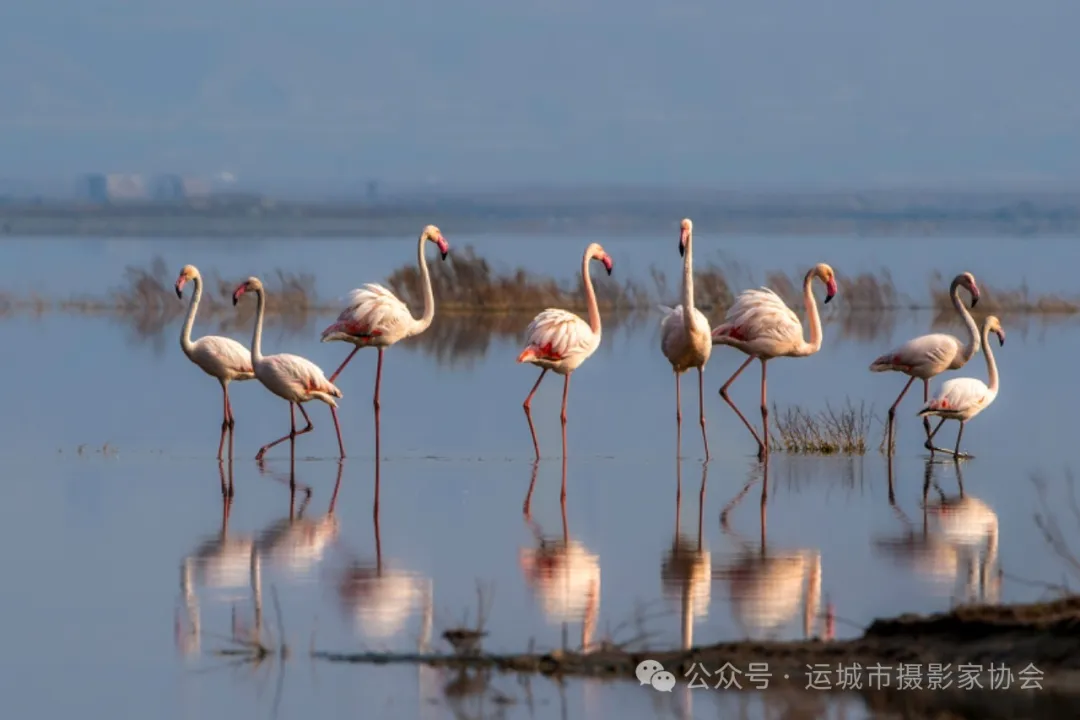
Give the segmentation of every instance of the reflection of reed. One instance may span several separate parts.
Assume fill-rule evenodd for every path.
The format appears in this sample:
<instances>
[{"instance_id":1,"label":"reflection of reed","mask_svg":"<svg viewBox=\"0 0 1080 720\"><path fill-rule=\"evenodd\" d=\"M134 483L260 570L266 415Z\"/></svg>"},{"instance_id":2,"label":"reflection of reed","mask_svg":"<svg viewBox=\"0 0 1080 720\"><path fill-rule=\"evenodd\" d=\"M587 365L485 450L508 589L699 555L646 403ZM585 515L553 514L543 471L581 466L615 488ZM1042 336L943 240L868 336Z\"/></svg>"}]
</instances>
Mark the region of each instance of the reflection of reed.
<instances>
[{"instance_id":1,"label":"reflection of reed","mask_svg":"<svg viewBox=\"0 0 1080 720\"><path fill-rule=\"evenodd\" d=\"M725 534L740 539L743 548L737 557L720 570L715 570L712 577L728 581L733 616L749 637L755 635L774 635L781 626L795 616L801 601L803 605L803 631L806 638L810 638L816 621L821 619L818 614L821 598L821 564L820 551L813 549L781 550L767 548L766 515L769 461L766 456L760 478L752 477L721 513L721 527ZM752 543L740 538L728 523L728 515L759 479L762 484L760 504L760 540L756 549ZM825 614L824 639L833 638L831 606Z\"/></svg>"},{"instance_id":2,"label":"reflection of reed","mask_svg":"<svg viewBox=\"0 0 1080 720\"><path fill-rule=\"evenodd\" d=\"M927 458L924 470L921 528L912 523L895 501L892 459L888 456L889 502L899 520L905 527L904 532L894 536L876 538L874 543L876 552L893 559L936 585L953 584L960 575L965 574L964 601L997 602L1000 589L1000 572L993 573L998 551L998 519L996 513L982 501L964 493L960 465L954 463L960 493L948 497L933 478L935 463ZM937 487L938 499L932 501L928 498L931 485Z\"/></svg>"}]
</instances>

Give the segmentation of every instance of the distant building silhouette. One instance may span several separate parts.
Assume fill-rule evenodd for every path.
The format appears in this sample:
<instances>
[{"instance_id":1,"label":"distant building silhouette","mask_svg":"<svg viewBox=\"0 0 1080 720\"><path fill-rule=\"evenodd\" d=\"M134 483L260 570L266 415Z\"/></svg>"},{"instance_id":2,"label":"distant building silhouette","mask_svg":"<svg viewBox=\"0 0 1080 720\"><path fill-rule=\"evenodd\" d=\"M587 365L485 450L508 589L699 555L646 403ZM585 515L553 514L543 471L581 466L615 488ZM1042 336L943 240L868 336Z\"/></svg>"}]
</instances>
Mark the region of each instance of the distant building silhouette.
<instances>
[{"instance_id":1,"label":"distant building silhouette","mask_svg":"<svg viewBox=\"0 0 1080 720\"><path fill-rule=\"evenodd\" d=\"M85 176L85 197L92 202L104 204L127 201L142 200L148 197L146 182L142 174L129 174L113 173L109 174L93 173Z\"/></svg>"}]
</instances>

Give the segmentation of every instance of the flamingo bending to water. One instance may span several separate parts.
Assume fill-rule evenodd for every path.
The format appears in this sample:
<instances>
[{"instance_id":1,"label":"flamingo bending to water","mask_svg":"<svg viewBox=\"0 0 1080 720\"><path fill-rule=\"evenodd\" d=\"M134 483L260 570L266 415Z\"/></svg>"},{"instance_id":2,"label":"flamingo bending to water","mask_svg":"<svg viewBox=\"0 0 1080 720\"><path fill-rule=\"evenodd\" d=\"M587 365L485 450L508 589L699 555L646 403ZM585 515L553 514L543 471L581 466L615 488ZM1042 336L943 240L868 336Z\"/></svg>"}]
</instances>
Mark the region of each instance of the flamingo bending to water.
<instances>
[{"instance_id":1,"label":"flamingo bending to water","mask_svg":"<svg viewBox=\"0 0 1080 720\"><path fill-rule=\"evenodd\" d=\"M935 396L918 412L918 416L925 417L932 415L939 417L939 423L930 434L924 445L932 454L936 451L952 455L956 459L974 457L967 453L960 453L959 448L965 423L970 420L991 404L997 396L999 387L999 376L995 360L989 342L989 334L992 330L999 338L999 346L1005 343L1005 332L996 316L990 315L984 321L981 339L987 364L989 385L976 378L956 378L946 381ZM934 447L931 440L947 419L955 419L960 423L955 449L951 451Z\"/></svg>"},{"instance_id":2,"label":"flamingo bending to water","mask_svg":"<svg viewBox=\"0 0 1080 720\"><path fill-rule=\"evenodd\" d=\"M217 458L221 461L226 432L235 426L228 388L230 382L249 380L255 378L250 351L236 340L221 336L204 336L193 342L191 336L194 321L202 295L203 284L200 272L194 265L185 265L181 270L175 285L176 296L182 300L184 286L189 279L195 287L180 337L181 348L186 356L207 374L218 379L223 391L224 403L224 414Z\"/></svg>"},{"instance_id":3,"label":"flamingo bending to water","mask_svg":"<svg viewBox=\"0 0 1080 720\"><path fill-rule=\"evenodd\" d=\"M828 264L818 263L806 273L803 285L804 301L810 324L810 341L804 341L802 326L797 316L773 290L767 288L744 290L727 312L724 323L712 331L712 343L732 346L750 356L721 388L719 393L735 412L757 441L759 446L758 458L763 459L768 451L769 436L767 423L768 411L766 401L766 362L777 357L804 357L818 352L822 344L823 336L819 314L812 290L812 279L817 278L826 284L827 293L823 303L827 303L838 293L834 270ZM761 408L764 442L728 396L727 389L755 357L761 361Z\"/></svg>"},{"instance_id":4,"label":"flamingo bending to water","mask_svg":"<svg viewBox=\"0 0 1080 720\"><path fill-rule=\"evenodd\" d=\"M661 349L673 368L676 384L677 408L677 436L681 445L681 393L680 382L681 374L691 368L697 368L699 379L699 409L706 461L710 458L706 430L703 381L703 370L710 356L712 347L710 324L704 314L694 306L692 258L692 220L682 219L678 252L684 257L682 303L674 308L660 307L666 313L661 323Z\"/></svg>"},{"instance_id":5,"label":"flamingo bending to water","mask_svg":"<svg viewBox=\"0 0 1080 720\"><path fill-rule=\"evenodd\" d=\"M289 402L291 429L288 434L262 447L255 457L259 461L270 448L286 440L294 440L297 436L312 431L314 426L302 404L311 400L320 400L328 405L334 422L341 458L345 455L336 409L337 405L335 398L342 398L342 393L334 384L327 380L322 370L310 360L296 355L283 353L265 356L261 352L261 340L265 306L265 291L260 279L251 277L236 288L233 294L233 305L237 304L241 295L247 292L255 292L257 299L257 308L251 354L255 376L271 392ZM307 424L304 429L297 431L295 421L295 409L297 405Z\"/></svg>"},{"instance_id":6,"label":"flamingo bending to water","mask_svg":"<svg viewBox=\"0 0 1080 720\"><path fill-rule=\"evenodd\" d=\"M922 379L924 386L924 403L929 402L929 380L947 370L961 369L980 349L979 331L975 321L960 299L959 288L964 286L971 295L971 308L975 307L980 297L975 278L969 271L955 276L950 286L950 294L953 305L968 331L968 343L964 344L952 334L936 333L918 336L874 360L869 369L873 372L897 371L909 375L909 379L888 412L887 440L890 453L893 447L895 415L898 405L916 378ZM928 439L930 435L930 421L924 416L924 427Z\"/></svg>"},{"instance_id":7,"label":"flamingo bending to water","mask_svg":"<svg viewBox=\"0 0 1080 720\"><path fill-rule=\"evenodd\" d=\"M586 298L589 318L587 323L575 314L565 310L549 308L538 314L528 326L526 346L517 359L518 363L530 363L543 369L523 404L536 454L536 460L541 456L531 414L531 401L547 371L551 370L565 377L561 416L564 457L566 453L567 402L570 374L599 348L602 333L601 320L589 271L589 261L594 259L602 262L609 276L613 269L613 261L600 244L592 243L586 248L582 262L582 281Z\"/></svg>"}]
</instances>

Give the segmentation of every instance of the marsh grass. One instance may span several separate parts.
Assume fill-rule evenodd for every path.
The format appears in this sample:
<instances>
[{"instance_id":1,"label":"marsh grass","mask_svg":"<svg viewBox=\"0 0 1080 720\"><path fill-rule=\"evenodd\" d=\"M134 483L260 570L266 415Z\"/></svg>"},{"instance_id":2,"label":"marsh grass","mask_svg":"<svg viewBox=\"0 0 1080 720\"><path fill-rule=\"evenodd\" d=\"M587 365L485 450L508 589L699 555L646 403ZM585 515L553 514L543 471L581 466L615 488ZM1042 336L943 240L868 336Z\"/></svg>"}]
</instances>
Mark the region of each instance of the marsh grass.
<instances>
[{"instance_id":1,"label":"marsh grass","mask_svg":"<svg viewBox=\"0 0 1080 720\"><path fill-rule=\"evenodd\" d=\"M867 450L867 438L874 415L862 402L856 407L848 400L842 408L836 409L827 403L825 410L812 412L798 405L790 406L781 412L774 402L772 413L773 420L770 431L770 444L784 453L806 455L864 455Z\"/></svg>"}]
</instances>

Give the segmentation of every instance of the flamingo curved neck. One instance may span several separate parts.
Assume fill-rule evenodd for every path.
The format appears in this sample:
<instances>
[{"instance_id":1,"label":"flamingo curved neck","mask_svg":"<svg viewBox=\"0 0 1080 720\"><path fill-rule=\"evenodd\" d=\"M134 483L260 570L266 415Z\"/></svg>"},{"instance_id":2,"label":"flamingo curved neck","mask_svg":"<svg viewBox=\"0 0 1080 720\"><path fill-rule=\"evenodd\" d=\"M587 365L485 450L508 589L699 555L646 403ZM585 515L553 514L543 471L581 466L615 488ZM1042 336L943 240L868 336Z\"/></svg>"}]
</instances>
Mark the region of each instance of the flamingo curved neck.
<instances>
[{"instance_id":1,"label":"flamingo curved neck","mask_svg":"<svg viewBox=\"0 0 1080 720\"><path fill-rule=\"evenodd\" d=\"M583 258L582 269L582 280L587 304L589 323L590 328L595 335L599 337L602 330L601 321L594 290L589 271L589 263L593 256L591 252L586 252Z\"/></svg>"},{"instance_id":2,"label":"flamingo curved neck","mask_svg":"<svg viewBox=\"0 0 1080 720\"><path fill-rule=\"evenodd\" d=\"M191 334L194 321L201 298L202 292L202 284L201 277L196 275L192 280L193 286L193 292L186 319L182 328L180 341L183 352L190 358L194 350L194 344L191 338Z\"/></svg>"},{"instance_id":3,"label":"flamingo curved neck","mask_svg":"<svg viewBox=\"0 0 1080 720\"><path fill-rule=\"evenodd\" d=\"M692 230L687 235L684 256L683 281L683 295L682 300L684 324L687 329L693 328L695 319L694 306L693 271L692 266Z\"/></svg>"},{"instance_id":4,"label":"flamingo curved neck","mask_svg":"<svg viewBox=\"0 0 1080 720\"><path fill-rule=\"evenodd\" d=\"M260 288L255 291L257 298L257 303L256 318L252 341L251 354L253 365L257 365L262 362L263 357L261 350L261 341L265 304L264 290Z\"/></svg>"},{"instance_id":5,"label":"flamingo curved neck","mask_svg":"<svg viewBox=\"0 0 1080 720\"><path fill-rule=\"evenodd\" d=\"M985 323L982 333L982 342L987 364L988 376L988 388L993 393L998 392L999 378L996 363L991 347L989 339L990 328L989 323Z\"/></svg>"},{"instance_id":6,"label":"flamingo curved neck","mask_svg":"<svg viewBox=\"0 0 1080 720\"><path fill-rule=\"evenodd\" d=\"M804 305L809 318L810 330L810 337L809 342L804 342L797 355L809 355L819 351L823 340L823 333L816 301L812 289L812 283L815 276L814 269L806 274L803 285Z\"/></svg>"},{"instance_id":7,"label":"flamingo curved neck","mask_svg":"<svg viewBox=\"0 0 1080 720\"><path fill-rule=\"evenodd\" d=\"M980 349L980 335L978 327L974 319L961 300L959 292L960 287L959 282L954 281L950 290L952 304L961 318L968 332L968 343L963 347L962 358L964 363L968 362ZM982 342L985 346L985 337Z\"/></svg>"},{"instance_id":8,"label":"flamingo curved neck","mask_svg":"<svg viewBox=\"0 0 1080 720\"><path fill-rule=\"evenodd\" d=\"M419 239L418 248L418 260L423 288L424 309L422 317L416 321L414 332L418 333L427 329L432 323L435 311L435 305L429 270L425 255L425 237L422 233Z\"/></svg>"}]
</instances>

